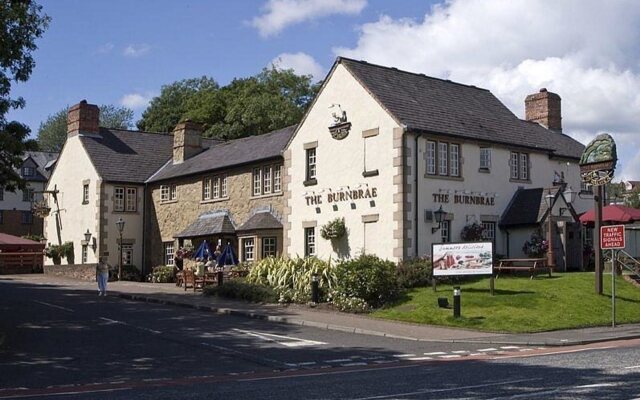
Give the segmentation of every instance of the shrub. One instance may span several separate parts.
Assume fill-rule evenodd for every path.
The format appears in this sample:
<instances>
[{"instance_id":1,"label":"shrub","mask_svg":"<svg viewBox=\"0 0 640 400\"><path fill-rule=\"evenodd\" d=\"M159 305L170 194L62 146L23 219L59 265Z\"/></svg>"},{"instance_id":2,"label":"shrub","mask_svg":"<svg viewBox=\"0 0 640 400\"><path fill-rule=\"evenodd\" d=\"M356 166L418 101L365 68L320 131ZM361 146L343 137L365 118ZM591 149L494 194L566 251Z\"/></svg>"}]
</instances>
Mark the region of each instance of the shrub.
<instances>
[{"instance_id":1,"label":"shrub","mask_svg":"<svg viewBox=\"0 0 640 400\"><path fill-rule=\"evenodd\" d=\"M484 238L483 234L485 229L481 225L476 222L468 225L462 228L461 234L461 238L463 241L470 242L482 241Z\"/></svg>"},{"instance_id":2,"label":"shrub","mask_svg":"<svg viewBox=\"0 0 640 400\"><path fill-rule=\"evenodd\" d=\"M363 313L368 312L370 308L366 301L360 298L350 297L352 298L346 297L340 294L336 294L332 299L333 305L339 310L345 312L359 313Z\"/></svg>"},{"instance_id":3,"label":"shrub","mask_svg":"<svg viewBox=\"0 0 640 400\"><path fill-rule=\"evenodd\" d=\"M171 283L175 281L175 275L174 270L176 269L172 266L168 266L160 265L162 266L157 266L153 268L152 272L147 279L152 282L157 283Z\"/></svg>"},{"instance_id":4,"label":"shrub","mask_svg":"<svg viewBox=\"0 0 640 400\"><path fill-rule=\"evenodd\" d=\"M334 297L341 298L358 298L363 300L371 307L378 307L393 299L397 296L399 290L396 272L396 266L393 262L380 259L376 256L363 254L357 258L339 263L336 268L336 287Z\"/></svg>"},{"instance_id":5,"label":"shrub","mask_svg":"<svg viewBox=\"0 0 640 400\"><path fill-rule=\"evenodd\" d=\"M533 232L529 240L525 241L522 249L525 254L530 257L541 257L547 252L548 248L548 244L546 240L542 238L542 236L537 232Z\"/></svg>"},{"instance_id":6,"label":"shrub","mask_svg":"<svg viewBox=\"0 0 640 400\"><path fill-rule=\"evenodd\" d=\"M203 293L208 296L217 296L253 302L272 303L276 302L277 296L273 289L267 286L251 283L241 279L237 279L233 280L225 281L222 286L207 286L203 289Z\"/></svg>"},{"instance_id":7,"label":"shrub","mask_svg":"<svg viewBox=\"0 0 640 400\"><path fill-rule=\"evenodd\" d=\"M64 243L59 247L60 254L61 256L66 258L68 264L74 264L75 260L74 249L73 242L69 241Z\"/></svg>"},{"instance_id":8,"label":"shrub","mask_svg":"<svg viewBox=\"0 0 640 400\"><path fill-rule=\"evenodd\" d=\"M122 266L122 275L121 280L124 281L140 281L141 277L141 273L140 272L135 265L128 265L126 264Z\"/></svg>"},{"instance_id":9,"label":"shrub","mask_svg":"<svg viewBox=\"0 0 640 400\"><path fill-rule=\"evenodd\" d=\"M411 288L428 286L432 278L432 263L430 257L420 257L401 261L398 265L396 270L398 283L401 288Z\"/></svg>"}]
</instances>

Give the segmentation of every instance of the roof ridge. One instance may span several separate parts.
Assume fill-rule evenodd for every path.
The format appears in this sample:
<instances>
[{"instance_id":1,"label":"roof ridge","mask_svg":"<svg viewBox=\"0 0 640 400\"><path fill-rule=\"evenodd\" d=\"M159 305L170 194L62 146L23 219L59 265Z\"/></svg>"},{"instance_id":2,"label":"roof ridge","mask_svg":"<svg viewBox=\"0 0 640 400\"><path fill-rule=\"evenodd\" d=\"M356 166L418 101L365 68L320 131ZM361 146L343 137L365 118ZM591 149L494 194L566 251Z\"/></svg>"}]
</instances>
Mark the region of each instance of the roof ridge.
<instances>
[{"instance_id":1,"label":"roof ridge","mask_svg":"<svg viewBox=\"0 0 640 400\"><path fill-rule=\"evenodd\" d=\"M479 87L474 85L470 85L461 83L447 79L440 78L424 74L424 73L413 72L383 65L371 63L367 61L363 60L357 60L350 58L342 56L337 56L337 62L339 63L344 60L361 64L375 67L397 72L411 75L423 78L430 79L453 84L461 86L490 92L490 90L485 88Z\"/></svg>"},{"instance_id":2,"label":"roof ridge","mask_svg":"<svg viewBox=\"0 0 640 400\"><path fill-rule=\"evenodd\" d=\"M157 135L166 136L173 136L173 132L159 132L143 131L130 129L112 128L104 127L100 127L98 128L103 129L109 131L114 131L130 133L143 134Z\"/></svg>"}]
</instances>

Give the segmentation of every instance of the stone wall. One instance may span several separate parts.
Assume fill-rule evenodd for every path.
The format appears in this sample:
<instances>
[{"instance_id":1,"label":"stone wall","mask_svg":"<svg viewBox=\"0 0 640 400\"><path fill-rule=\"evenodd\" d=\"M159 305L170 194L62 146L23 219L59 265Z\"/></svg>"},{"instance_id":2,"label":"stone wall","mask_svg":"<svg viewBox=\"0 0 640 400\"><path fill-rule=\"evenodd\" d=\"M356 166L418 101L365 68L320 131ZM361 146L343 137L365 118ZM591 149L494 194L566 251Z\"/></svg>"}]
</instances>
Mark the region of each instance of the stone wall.
<instances>
[{"instance_id":1,"label":"stone wall","mask_svg":"<svg viewBox=\"0 0 640 400\"><path fill-rule=\"evenodd\" d=\"M33 219L31 224L22 224L22 210L2 210L2 222L0 225L0 232L1 232L16 236L35 235L43 235L43 219L33 215Z\"/></svg>"},{"instance_id":2,"label":"stone wall","mask_svg":"<svg viewBox=\"0 0 640 400\"><path fill-rule=\"evenodd\" d=\"M275 194L256 196L252 196L252 168L270 165L282 165L282 158L268 162L258 163L217 172L179 178L157 183L153 183L148 186L146 229L146 269L164 264L164 253L163 242L173 241L175 235L182 231L193 222L204 212L212 210L227 210L232 221L236 228L243 224L252 215L255 210L271 207L275 216L282 217L284 204L282 192ZM202 188L204 178L219 176L223 173L227 175L227 185L228 197L221 199L203 201ZM161 185L175 185L176 189L177 199L172 201L161 202L160 197Z\"/></svg>"},{"instance_id":3,"label":"stone wall","mask_svg":"<svg viewBox=\"0 0 640 400\"><path fill-rule=\"evenodd\" d=\"M76 264L72 265L44 265L44 275L51 275L59 277L63 277L87 281L95 281L96 275L96 264Z\"/></svg>"}]
</instances>

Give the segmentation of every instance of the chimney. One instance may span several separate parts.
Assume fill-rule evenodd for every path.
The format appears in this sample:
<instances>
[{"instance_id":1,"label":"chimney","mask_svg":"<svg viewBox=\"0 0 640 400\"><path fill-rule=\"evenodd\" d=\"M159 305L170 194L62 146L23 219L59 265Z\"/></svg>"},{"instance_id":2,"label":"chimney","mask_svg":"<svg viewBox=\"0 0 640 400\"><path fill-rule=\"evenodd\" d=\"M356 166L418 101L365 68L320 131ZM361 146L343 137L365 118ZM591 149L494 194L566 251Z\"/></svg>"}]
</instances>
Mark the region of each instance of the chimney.
<instances>
[{"instance_id":1,"label":"chimney","mask_svg":"<svg viewBox=\"0 0 640 400\"><path fill-rule=\"evenodd\" d=\"M561 113L561 98L557 93L548 92L546 88L542 88L538 93L528 95L525 100L525 120L538 123L553 131L562 132Z\"/></svg>"},{"instance_id":2,"label":"chimney","mask_svg":"<svg viewBox=\"0 0 640 400\"><path fill-rule=\"evenodd\" d=\"M67 127L67 137L71 137L80 134L99 134L99 110L98 105L88 104L86 100L82 100L80 103L73 106L68 110Z\"/></svg>"},{"instance_id":3,"label":"chimney","mask_svg":"<svg viewBox=\"0 0 640 400\"><path fill-rule=\"evenodd\" d=\"M179 164L202 151L202 136L201 138L202 126L189 120L185 121L180 123L174 128L173 164Z\"/></svg>"}]
</instances>

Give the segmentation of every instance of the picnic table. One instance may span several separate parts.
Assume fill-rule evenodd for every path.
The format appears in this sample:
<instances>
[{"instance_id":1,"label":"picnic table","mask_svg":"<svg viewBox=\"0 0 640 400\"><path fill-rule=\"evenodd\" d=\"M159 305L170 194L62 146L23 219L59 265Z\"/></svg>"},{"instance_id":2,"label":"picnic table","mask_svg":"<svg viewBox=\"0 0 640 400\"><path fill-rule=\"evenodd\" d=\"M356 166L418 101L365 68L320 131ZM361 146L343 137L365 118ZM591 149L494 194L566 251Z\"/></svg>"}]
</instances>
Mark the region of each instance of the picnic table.
<instances>
[{"instance_id":1,"label":"picnic table","mask_svg":"<svg viewBox=\"0 0 640 400\"><path fill-rule=\"evenodd\" d=\"M531 272L531 279L533 279L537 271L542 270L547 270L550 278L552 268L548 266L546 258L515 258L511 259L501 259L497 266L493 267L496 272L496 279L502 270L512 270L514 271L523 270Z\"/></svg>"}]
</instances>

